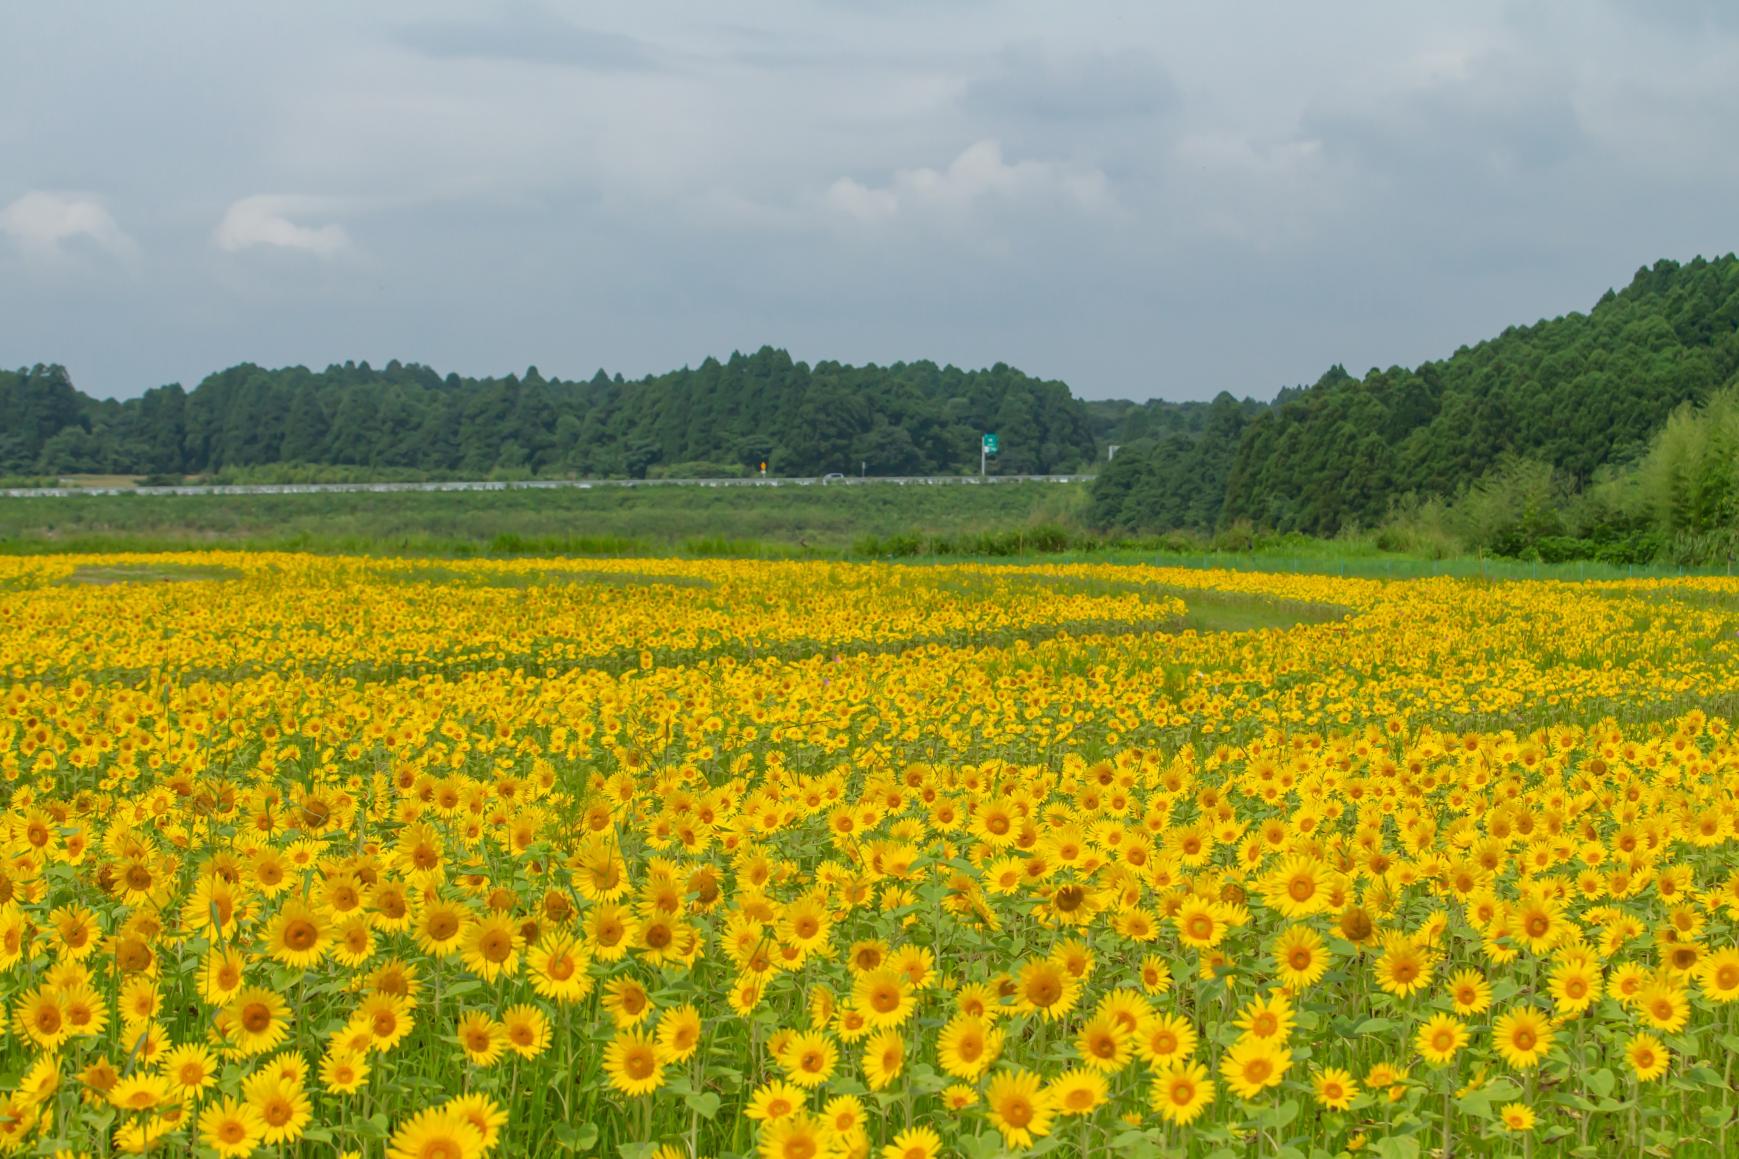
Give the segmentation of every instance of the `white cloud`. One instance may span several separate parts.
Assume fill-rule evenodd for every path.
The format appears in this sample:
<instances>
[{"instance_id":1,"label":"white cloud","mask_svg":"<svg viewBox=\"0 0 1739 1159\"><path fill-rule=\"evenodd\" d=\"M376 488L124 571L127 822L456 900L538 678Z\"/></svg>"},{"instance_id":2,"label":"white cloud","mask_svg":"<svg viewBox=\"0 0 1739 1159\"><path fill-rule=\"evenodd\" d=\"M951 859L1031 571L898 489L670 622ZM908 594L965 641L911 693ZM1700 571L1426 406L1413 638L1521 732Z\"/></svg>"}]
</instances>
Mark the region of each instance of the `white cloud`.
<instances>
[{"instance_id":1,"label":"white cloud","mask_svg":"<svg viewBox=\"0 0 1739 1159\"><path fill-rule=\"evenodd\" d=\"M256 195L232 202L215 232L214 239L221 248L231 253L257 247L297 250L323 257L332 257L349 248L351 239L339 224L302 225L291 219L291 215L299 216L329 214L339 206L331 199L290 195Z\"/></svg>"},{"instance_id":2,"label":"white cloud","mask_svg":"<svg viewBox=\"0 0 1739 1159\"><path fill-rule=\"evenodd\" d=\"M31 191L0 209L0 228L21 250L40 255L59 254L64 243L85 239L114 256L131 259L138 252L135 243L118 225L101 200L91 195L65 192Z\"/></svg>"},{"instance_id":3,"label":"white cloud","mask_svg":"<svg viewBox=\"0 0 1739 1159\"><path fill-rule=\"evenodd\" d=\"M826 204L839 213L866 222L885 220L910 211L962 212L982 202L1061 202L1087 212L1105 211L1113 206L1108 181L1102 170L1074 168L1057 162L1030 160L1005 162L999 142L987 139L968 146L945 169L921 168L896 171L886 186L869 186L850 178L839 178L827 189Z\"/></svg>"}]
</instances>

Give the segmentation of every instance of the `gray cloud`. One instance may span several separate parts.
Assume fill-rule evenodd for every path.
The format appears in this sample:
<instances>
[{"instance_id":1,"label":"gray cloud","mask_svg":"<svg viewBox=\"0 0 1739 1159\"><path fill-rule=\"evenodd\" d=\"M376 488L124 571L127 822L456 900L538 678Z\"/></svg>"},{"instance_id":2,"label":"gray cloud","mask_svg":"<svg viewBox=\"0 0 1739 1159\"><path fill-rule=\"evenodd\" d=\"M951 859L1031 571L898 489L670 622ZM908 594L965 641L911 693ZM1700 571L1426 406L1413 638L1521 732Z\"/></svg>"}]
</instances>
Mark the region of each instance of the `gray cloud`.
<instances>
[{"instance_id":1,"label":"gray cloud","mask_svg":"<svg viewBox=\"0 0 1739 1159\"><path fill-rule=\"evenodd\" d=\"M1150 116L1171 111L1178 106L1181 97L1166 68L1151 51L1133 48L1067 53L1026 45L1005 49L983 73L972 78L965 87L962 103L969 112L981 115L1088 121Z\"/></svg>"},{"instance_id":2,"label":"gray cloud","mask_svg":"<svg viewBox=\"0 0 1739 1159\"><path fill-rule=\"evenodd\" d=\"M654 63L654 53L645 42L630 36L582 27L537 4L514 0L482 19L418 20L397 29L397 40L408 48L435 58L520 62L605 70L650 68Z\"/></svg>"},{"instance_id":3,"label":"gray cloud","mask_svg":"<svg viewBox=\"0 0 1739 1159\"><path fill-rule=\"evenodd\" d=\"M1739 27L1711 2L1694 18L1663 18L1660 6L1487 0L1411 5L1355 0L1333 13L1263 0L1172 6L1109 1L865 5L777 0L676 0L671 5L485 4L478 0L312 0L289 9L171 0L87 19L75 5L22 6L0 45L0 365L62 360L88 390L122 394L240 362L418 359L468 373L538 365L548 374L644 373L771 341L807 359L1007 361L1097 395L1208 397L1220 389L1264 395L1340 361L1354 367L1418 362L1538 316L1585 307L1645 262L1735 249L1730 207L1739 196Z\"/></svg>"},{"instance_id":4,"label":"gray cloud","mask_svg":"<svg viewBox=\"0 0 1739 1159\"><path fill-rule=\"evenodd\" d=\"M1567 78L1539 60L1505 52L1469 57L1455 54L1419 61L1387 85L1339 92L1310 108L1303 121L1303 131L1333 151L1355 152L1360 163L1378 172L1424 176L1434 180L1467 175L1469 168L1502 175L1557 165L1588 144Z\"/></svg>"}]
</instances>

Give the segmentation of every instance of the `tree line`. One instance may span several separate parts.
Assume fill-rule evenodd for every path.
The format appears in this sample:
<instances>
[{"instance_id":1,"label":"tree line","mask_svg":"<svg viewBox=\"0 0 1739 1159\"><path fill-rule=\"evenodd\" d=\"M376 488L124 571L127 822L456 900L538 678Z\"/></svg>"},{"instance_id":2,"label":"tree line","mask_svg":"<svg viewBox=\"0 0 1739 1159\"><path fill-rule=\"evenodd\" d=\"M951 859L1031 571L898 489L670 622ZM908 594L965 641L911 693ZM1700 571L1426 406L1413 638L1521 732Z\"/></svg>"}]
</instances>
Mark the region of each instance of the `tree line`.
<instances>
[{"instance_id":1,"label":"tree line","mask_svg":"<svg viewBox=\"0 0 1739 1159\"><path fill-rule=\"evenodd\" d=\"M1683 528L1635 496L1646 459L1661 460L1660 439L1700 422L1690 411L1668 430L1669 415L1708 401L1739 376L1739 260L1729 255L1714 260L1662 261L1640 270L1624 290L1607 292L1590 311L1507 329L1500 336L1415 368L1373 369L1360 378L1335 365L1309 388L1285 391L1270 405L1239 404L1226 395L1214 401L1201 428L1137 440L1101 471L1093 489L1092 520L1102 527L1149 532L1186 529L1208 533L1243 524L1259 529L1330 536L1350 529L1433 524L1468 545L1515 554L1543 550L1631 556L1658 554ZM1702 498L1698 509L1725 509Z\"/></svg>"},{"instance_id":2,"label":"tree line","mask_svg":"<svg viewBox=\"0 0 1739 1159\"><path fill-rule=\"evenodd\" d=\"M242 364L211 375L189 391L174 383L123 401L92 399L76 389L62 366L44 365L0 375L0 473L54 475L80 473L199 475L290 465L350 467L438 476L551 475L638 477L661 474L740 475L760 470L791 476L865 472L881 475L945 474L978 469L980 434L1000 434L999 473L1069 473L1093 462L1097 448L1085 411L1063 383L1036 379L1004 364L973 372L925 361L886 366L796 362L784 350L767 348L632 382L600 372L589 380L546 378L535 368L501 377L468 378L394 360L381 369L350 361L321 371Z\"/></svg>"},{"instance_id":3,"label":"tree line","mask_svg":"<svg viewBox=\"0 0 1739 1159\"><path fill-rule=\"evenodd\" d=\"M378 477L719 476L755 473L917 475L976 471L981 433L1001 435L1000 474L1098 471L1085 521L1100 532L1215 534L1238 528L1323 535L1375 529L1412 548L1625 559L1707 557L1736 534L1739 482L1725 464L1735 404L1711 401L1739 378L1739 259L1729 256L1646 266L1621 290L1608 290L1590 310L1515 328L1438 361L1353 375L1337 364L1311 385L1283 389L1270 403L1223 394L1208 402L1077 400L1064 383L1034 378L1004 364L973 372L925 361L878 366L799 362L774 347L632 381L600 372L587 381L543 377L534 366L522 374L470 379L409 362L267 369L246 363L211 375L189 392L172 383L123 402L82 395L58 365L0 374L0 475L110 473L240 476L277 470L354 470Z\"/></svg>"}]
</instances>

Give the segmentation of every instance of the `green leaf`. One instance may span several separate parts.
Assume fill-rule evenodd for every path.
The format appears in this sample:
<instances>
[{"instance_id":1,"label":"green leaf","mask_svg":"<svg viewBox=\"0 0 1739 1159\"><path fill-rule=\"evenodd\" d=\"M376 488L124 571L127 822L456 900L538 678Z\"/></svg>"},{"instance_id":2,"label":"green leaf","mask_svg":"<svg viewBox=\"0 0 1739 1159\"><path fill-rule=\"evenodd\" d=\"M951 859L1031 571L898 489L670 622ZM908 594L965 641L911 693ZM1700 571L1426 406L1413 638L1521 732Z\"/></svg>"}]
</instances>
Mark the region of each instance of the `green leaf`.
<instances>
[{"instance_id":1,"label":"green leaf","mask_svg":"<svg viewBox=\"0 0 1739 1159\"><path fill-rule=\"evenodd\" d=\"M719 1110L721 1100L719 1095L710 1091L689 1093L685 1099L686 1105L703 1119L712 1121Z\"/></svg>"},{"instance_id":2,"label":"green leaf","mask_svg":"<svg viewBox=\"0 0 1739 1159\"><path fill-rule=\"evenodd\" d=\"M1381 1017L1372 1017L1364 1020L1354 1031L1354 1035L1382 1034L1390 1032L1395 1028L1396 1024L1393 1020Z\"/></svg>"},{"instance_id":3,"label":"green leaf","mask_svg":"<svg viewBox=\"0 0 1739 1159\"><path fill-rule=\"evenodd\" d=\"M962 1154L968 1159L997 1159L1002 1153L1001 1138L988 1134L962 1136L957 1142Z\"/></svg>"},{"instance_id":4,"label":"green leaf","mask_svg":"<svg viewBox=\"0 0 1739 1159\"><path fill-rule=\"evenodd\" d=\"M1300 1109L1297 1100L1291 1099L1263 1111L1256 1119L1258 1125L1265 1128L1277 1130L1283 1128L1296 1119Z\"/></svg>"},{"instance_id":5,"label":"green leaf","mask_svg":"<svg viewBox=\"0 0 1739 1159\"><path fill-rule=\"evenodd\" d=\"M1615 1086L1616 1080L1612 1071L1607 1068L1601 1068L1588 1075L1587 1081L1588 1087L1601 1097L1610 1095Z\"/></svg>"},{"instance_id":6,"label":"green leaf","mask_svg":"<svg viewBox=\"0 0 1739 1159\"><path fill-rule=\"evenodd\" d=\"M1374 1147L1375 1154L1382 1159L1418 1159L1421 1153L1420 1145L1416 1137L1408 1135L1388 1136L1377 1141Z\"/></svg>"}]
</instances>

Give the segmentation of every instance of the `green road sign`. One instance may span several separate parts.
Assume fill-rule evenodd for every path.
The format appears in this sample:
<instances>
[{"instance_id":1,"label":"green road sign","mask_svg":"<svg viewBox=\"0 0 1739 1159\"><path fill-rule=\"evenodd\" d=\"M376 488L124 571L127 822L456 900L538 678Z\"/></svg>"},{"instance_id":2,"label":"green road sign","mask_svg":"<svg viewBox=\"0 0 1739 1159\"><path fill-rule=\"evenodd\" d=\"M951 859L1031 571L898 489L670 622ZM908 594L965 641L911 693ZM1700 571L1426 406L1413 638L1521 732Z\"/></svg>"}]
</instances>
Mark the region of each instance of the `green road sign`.
<instances>
[{"instance_id":1,"label":"green road sign","mask_svg":"<svg viewBox=\"0 0 1739 1159\"><path fill-rule=\"evenodd\" d=\"M999 443L998 436L993 433L985 433L982 437L983 447L983 451L988 454L997 454L999 450Z\"/></svg>"}]
</instances>

